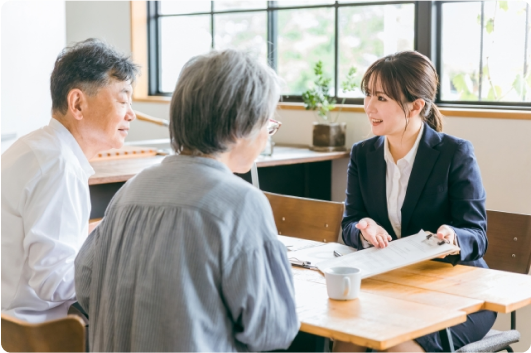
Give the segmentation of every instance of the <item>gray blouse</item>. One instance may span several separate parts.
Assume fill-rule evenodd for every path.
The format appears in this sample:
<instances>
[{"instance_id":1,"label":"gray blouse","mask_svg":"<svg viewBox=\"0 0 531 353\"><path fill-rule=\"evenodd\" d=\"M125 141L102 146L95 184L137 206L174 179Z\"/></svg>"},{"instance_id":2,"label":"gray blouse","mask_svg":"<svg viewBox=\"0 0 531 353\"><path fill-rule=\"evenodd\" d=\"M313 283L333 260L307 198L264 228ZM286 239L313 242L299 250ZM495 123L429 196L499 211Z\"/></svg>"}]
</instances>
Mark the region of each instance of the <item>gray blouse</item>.
<instances>
[{"instance_id":1,"label":"gray blouse","mask_svg":"<svg viewBox=\"0 0 531 353\"><path fill-rule=\"evenodd\" d=\"M161 164L144 171L125 184L115 196L106 211L103 221L90 235L75 260L75 286L79 303L90 315L89 345L92 351L261 351L287 348L297 333L300 325L296 313L292 274L284 246L277 240L275 223L268 200L260 191L233 174L225 165L213 159L176 155L165 158Z\"/></svg>"}]
</instances>

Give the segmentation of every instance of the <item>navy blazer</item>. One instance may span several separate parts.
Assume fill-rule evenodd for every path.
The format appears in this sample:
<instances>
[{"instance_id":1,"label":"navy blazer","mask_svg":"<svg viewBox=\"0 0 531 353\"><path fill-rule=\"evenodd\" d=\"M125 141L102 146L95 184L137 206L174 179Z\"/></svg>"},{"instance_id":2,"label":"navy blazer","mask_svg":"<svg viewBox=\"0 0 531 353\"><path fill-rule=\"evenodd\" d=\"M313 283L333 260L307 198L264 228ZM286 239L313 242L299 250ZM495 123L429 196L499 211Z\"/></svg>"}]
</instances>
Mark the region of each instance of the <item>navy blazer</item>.
<instances>
[{"instance_id":1,"label":"navy blazer","mask_svg":"<svg viewBox=\"0 0 531 353\"><path fill-rule=\"evenodd\" d=\"M487 250L485 192L482 184L480 172L471 143L465 140L437 132L425 124L414 162L401 212L402 217L401 228L402 236L417 234L421 229L434 232L443 224L451 226L455 231L461 251L459 255L447 256L443 261L454 264L461 264L482 267L488 267L482 258ZM386 163L384 157L384 136L378 136L353 144L348 169L347 190L344 216L342 222L344 243L361 250L360 232L355 226L361 218L367 217L371 218L386 230L393 239L397 239L388 216L386 192Z\"/></svg>"}]
</instances>

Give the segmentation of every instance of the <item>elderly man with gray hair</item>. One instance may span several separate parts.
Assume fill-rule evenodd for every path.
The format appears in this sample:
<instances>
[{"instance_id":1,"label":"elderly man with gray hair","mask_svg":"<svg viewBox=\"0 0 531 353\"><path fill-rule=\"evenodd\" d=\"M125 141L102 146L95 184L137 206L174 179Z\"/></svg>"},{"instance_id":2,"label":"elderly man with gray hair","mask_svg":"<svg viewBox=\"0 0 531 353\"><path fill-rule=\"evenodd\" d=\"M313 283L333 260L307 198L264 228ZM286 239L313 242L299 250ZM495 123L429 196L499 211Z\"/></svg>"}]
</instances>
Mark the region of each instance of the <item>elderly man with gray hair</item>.
<instances>
[{"instance_id":1,"label":"elderly man with gray hair","mask_svg":"<svg viewBox=\"0 0 531 353\"><path fill-rule=\"evenodd\" d=\"M95 351L260 351L287 348L297 333L300 325L296 313L292 275L285 248L277 239L277 232L268 199L259 190L233 174L247 172L265 145L268 136L279 127L271 119L279 98L279 87L276 74L268 67L257 62L242 52L226 50L192 58L183 68L173 95L170 111L172 144L177 154L165 158L161 164L144 171L124 185L109 205L102 223L88 238L76 259L76 289L79 302L91 318L90 347Z\"/></svg>"},{"instance_id":2,"label":"elderly man with gray hair","mask_svg":"<svg viewBox=\"0 0 531 353\"><path fill-rule=\"evenodd\" d=\"M94 172L88 161L102 150L121 147L128 132L130 123L136 117L131 107L133 85L140 68L127 56L120 53L106 43L96 39L87 39L63 50L57 58L50 80L50 88L52 99L52 110L49 124L19 139L2 155L1 168L1 217L2 313L33 324L65 317L71 304L75 302L76 296L74 288L74 260L89 232L90 198L88 179Z\"/></svg>"}]
</instances>

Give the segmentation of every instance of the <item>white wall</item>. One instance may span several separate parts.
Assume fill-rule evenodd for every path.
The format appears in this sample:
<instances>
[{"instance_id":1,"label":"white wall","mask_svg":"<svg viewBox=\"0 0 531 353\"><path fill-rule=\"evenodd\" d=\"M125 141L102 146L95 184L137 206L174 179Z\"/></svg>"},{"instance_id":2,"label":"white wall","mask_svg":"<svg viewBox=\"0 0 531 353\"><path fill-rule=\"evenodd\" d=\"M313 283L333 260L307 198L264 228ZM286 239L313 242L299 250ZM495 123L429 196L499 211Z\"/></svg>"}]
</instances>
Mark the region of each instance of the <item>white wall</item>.
<instances>
[{"instance_id":1,"label":"white wall","mask_svg":"<svg viewBox=\"0 0 531 353\"><path fill-rule=\"evenodd\" d=\"M75 42L87 39L92 37L101 39L114 46L121 51L129 53L131 49L130 18L130 1L66 1L66 40L69 45Z\"/></svg>"},{"instance_id":2,"label":"white wall","mask_svg":"<svg viewBox=\"0 0 531 353\"><path fill-rule=\"evenodd\" d=\"M487 207L490 209L531 214L531 119L526 121L473 118L447 118L445 132L469 140L473 143L487 193ZM66 3L67 31L67 43L93 37L98 37L106 40L123 51L130 52L130 10L128 1L100 2L75 1ZM276 143L295 144L310 144L313 119L313 112L289 110L279 111L283 125L275 137ZM347 145L368 137L370 129L363 113L342 113L339 120L347 122ZM131 126L128 141L169 137L167 129L136 120ZM333 184L332 196L334 200L343 201L346 184L347 160L338 160L333 162L332 180ZM513 345L514 351L526 351L531 345L531 306L518 311L518 328L523 335L520 343ZM135 109L156 117L168 119L170 105L157 103L133 103ZM503 330L510 328L508 315L500 315L494 327Z\"/></svg>"},{"instance_id":3,"label":"white wall","mask_svg":"<svg viewBox=\"0 0 531 353\"><path fill-rule=\"evenodd\" d=\"M56 58L65 45L65 1L10 1L3 3L1 10L1 125L2 135L13 133L20 137L48 123L51 116L51 98L49 88L50 75L53 69ZM3 153L16 139L2 142L1 147Z\"/></svg>"}]
</instances>

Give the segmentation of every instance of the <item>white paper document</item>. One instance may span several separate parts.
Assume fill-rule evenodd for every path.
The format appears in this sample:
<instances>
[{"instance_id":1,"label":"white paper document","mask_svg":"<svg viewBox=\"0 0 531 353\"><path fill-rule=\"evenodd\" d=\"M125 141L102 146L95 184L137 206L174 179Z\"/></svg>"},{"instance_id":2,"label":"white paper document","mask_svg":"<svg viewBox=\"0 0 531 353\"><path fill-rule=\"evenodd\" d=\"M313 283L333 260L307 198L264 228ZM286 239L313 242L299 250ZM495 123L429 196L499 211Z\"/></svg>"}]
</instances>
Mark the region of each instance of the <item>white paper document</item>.
<instances>
[{"instance_id":1,"label":"white paper document","mask_svg":"<svg viewBox=\"0 0 531 353\"><path fill-rule=\"evenodd\" d=\"M427 260L459 251L459 247L454 245L441 242L435 235L429 236L430 235L422 230L419 233L390 242L387 247L382 249L373 247L329 260L320 262L317 265L318 269L322 271L331 267L340 267L344 266L360 268L362 274L362 278L365 278Z\"/></svg>"},{"instance_id":2,"label":"white paper document","mask_svg":"<svg viewBox=\"0 0 531 353\"><path fill-rule=\"evenodd\" d=\"M288 251L296 251L308 248L316 247L317 246L321 246L325 244L321 242L304 239L286 236L281 235L277 235L278 239L285 245Z\"/></svg>"},{"instance_id":3,"label":"white paper document","mask_svg":"<svg viewBox=\"0 0 531 353\"><path fill-rule=\"evenodd\" d=\"M320 242L321 246L306 248L306 249L290 252L288 252L288 258L292 264L298 264L301 262L309 262L309 266L318 266L320 263L356 252L356 249L337 243L321 243Z\"/></svg>"}]
</instances>

